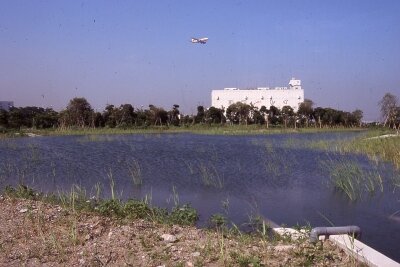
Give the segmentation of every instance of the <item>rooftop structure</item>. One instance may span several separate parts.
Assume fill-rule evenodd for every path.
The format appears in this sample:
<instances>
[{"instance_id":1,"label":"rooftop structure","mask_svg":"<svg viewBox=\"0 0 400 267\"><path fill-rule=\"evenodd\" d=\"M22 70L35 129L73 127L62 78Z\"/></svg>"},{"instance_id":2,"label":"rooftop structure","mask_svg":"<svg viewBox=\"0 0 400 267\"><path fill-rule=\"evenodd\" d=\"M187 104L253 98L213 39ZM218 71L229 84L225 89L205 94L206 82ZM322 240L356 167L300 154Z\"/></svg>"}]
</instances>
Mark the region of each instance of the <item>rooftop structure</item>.
<instances>
[{"instance_id":1,"label":"rooftop structure","mask_svg":"<svg viewBox=\"0 0 400 267\"><path fill-rule=\"evenodd\" d=\"M280 109L284 106L288 106L292 107L294 111L297 111L299 106L304 100L304 90L301 86L301 80L293 78L289 81L288 87L259 87L252 89L226 88L222 90L212 90L211 97L211 105L217 108L222 108L226 110L230 105L239 102L255 106L255 107L260 108L263 106L270 108L270 106L274 106Z\"/></svg>"},{"instance_id":2,"label":"rooftop structure","mask_svg":"<svg viewBox=\"0 0 400 267\"><path fill-rule=\"evenodd\" d=\"M14 106L14 105L13 101L0 101L0 110L2 109L8 111L9 111L10 108Z\"/></svg>"}]
</instances>

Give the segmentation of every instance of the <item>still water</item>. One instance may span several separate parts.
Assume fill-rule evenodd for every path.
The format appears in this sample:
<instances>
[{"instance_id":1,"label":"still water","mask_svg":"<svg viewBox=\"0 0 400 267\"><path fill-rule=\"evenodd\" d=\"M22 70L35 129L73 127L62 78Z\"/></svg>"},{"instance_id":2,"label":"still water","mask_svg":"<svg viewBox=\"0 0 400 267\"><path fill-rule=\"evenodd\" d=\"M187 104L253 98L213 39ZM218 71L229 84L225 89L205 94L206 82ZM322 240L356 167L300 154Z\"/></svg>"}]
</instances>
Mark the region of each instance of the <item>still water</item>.
<instances>
[{"instance_id":1,"label":"still water","mask_svg":"<svg viewBox=\"0 0 400 267\"><path fill-rule=\"evenodd\" d=\"M101 188L102 197L106 198L111 196L111 181L115 183L114 192L122 199L150 197L154 206L171 207L178 199L181 204L189 203L200 212L200 226L206 225L211 214L222 213L238 225L248 222L251 217L259 214L279 224L294 225L328 226L357 225L362 228L362 241L400 262L400 202L399 187L393 186L393 179L400 180L400 174L390 164L376 161L371 161L365 156L346 154L320 148L317 144L329 144L333 141L357 137L358 133L315 133L311 134L289 134L250 136L228 136L181 134L113 135L21 138L0 140L0 187L22 183L44 192L69 191L74 184L84 188L89 196L96 194L96 186ZM335 165L355 167L366 174L379 175L382 179L383 193L380 188L371 193L364 189L362 184L359 197L352 201L342 192L334 189L332 177L343 169L335 169Z\"/></svg>"}]
</instances>

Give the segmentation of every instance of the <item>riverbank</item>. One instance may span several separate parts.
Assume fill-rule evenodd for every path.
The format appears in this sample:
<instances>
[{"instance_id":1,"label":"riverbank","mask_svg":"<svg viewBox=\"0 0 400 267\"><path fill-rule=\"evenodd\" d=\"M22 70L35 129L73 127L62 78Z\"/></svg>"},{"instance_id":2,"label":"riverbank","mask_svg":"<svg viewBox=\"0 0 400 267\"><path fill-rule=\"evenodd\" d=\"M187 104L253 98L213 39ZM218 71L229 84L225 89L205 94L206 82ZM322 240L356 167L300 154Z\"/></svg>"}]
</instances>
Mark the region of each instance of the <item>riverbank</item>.
<instances>
[{"instance_id":1,"label":"riverbank","mask_svg":"<svg viewBox=\"0 0 400 267\"><path fill-rule=\"evenodd\" d=\"M367 132L366 137L361 137L356 139L349 142L346 142L340 145L343 152L348 153L358 153L367 155L371 160L375 161L382 160L390 162L398 169L400 169L400 136L396 132L392 130L393 131L371 131Z\"/></svg>"},{"instance_id":2,"label":"riverbank","mask_svg":"<svg viewBox=\"0 0 400 267\"><path fill-rule=\"evenodd\" d=\"M197 125L188 125L179 127L171 126L152 126L144 127L122 128L92 128L44 129L23 129L18 131L12 130L0 134L0 138L24 136L52 136L75 135L86 135L101 134L105 135L120 134L163 134L188 133L214 135L248 135L271 134L294 133L309 133L332 132L361 131L365 131L367 128L347 128L343 127L323 128L286 128L278 126L267 127L263 125L231 125L225 124Z\"/></svg>"},{"instance_id":3,"label":"riverbank","mask_svg":"<svg viewBox=\"0 0 400 267\"><path fill-rule=\"evenodd\" d=\"M41 199L28 199L7 194L0 196L0 266L44 266L168 266L331 266L360 266L355 260L327 241L315 246L309 243L307 237L294 241L289 238L272 237L255 233L249 234L222 228L204 229L173 224L166 224L144 219L124 219L112 216L103 216L96 212L78 211L73 208L47 202Z\"/></svg>"}]
</instances>

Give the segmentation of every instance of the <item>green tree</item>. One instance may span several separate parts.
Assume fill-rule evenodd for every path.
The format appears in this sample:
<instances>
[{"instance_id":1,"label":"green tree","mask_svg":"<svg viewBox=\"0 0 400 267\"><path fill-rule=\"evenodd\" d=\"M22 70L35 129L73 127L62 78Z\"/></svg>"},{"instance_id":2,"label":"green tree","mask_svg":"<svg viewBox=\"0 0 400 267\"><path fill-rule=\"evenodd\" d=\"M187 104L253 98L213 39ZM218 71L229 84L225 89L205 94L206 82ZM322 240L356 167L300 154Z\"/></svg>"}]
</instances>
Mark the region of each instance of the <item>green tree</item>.
<instances>
[{"instance_id":1,"label":"green tree","mask_svg":"<svg viewBox=\"0 0 400 267\"><path fill-rule=\"evenodd\" d=\"M287 128L288 123L291 119L292 121L294 116L294 111L292 107L290 106L283 106L281 112L282 118L284 123L284 127Z\"/></svg>"},{"instance_id":2,"label":"green tree","mask_svg":"<svg viewBox=\"0 0 400 267\"><path fill-rule=\"evenodd\" d=\"M279 109L280 108L278 108L274 106L270 106L269 113L269 119L272 125L278 125L280 122L281 113Z\"/></svg>"},{"instance_id":3,"label":"green tree","mask_svg":"<svg viewBox=\"0 0 400 267\"><path fill-rule=\"evenodd\" d=\"M99 112L94 112L93 115L92 120L93 118L93 123L91 124L93 124L95 128L104 127L105 125L105 121L103 115Z\"/></svg>"},{"instance_id":4,"label":"green tree","mask_svg":"<svg viewBox=\"0 0 400 267\"><path fill-rule=\"evenodd\" d=\"M34 124L33 126L40 129L48 128L57 127L59 118L59 114L51 108L46 108L48 109L45 109L40 112L35 113L34 118Z\"/></svg>"},{"instance_id":5,"label":"green tree","mask_svg":"<svg viewBox=\"0 0 400 267\"><path fill-rule=\"evenodd\" d=\"M398 100L396 96L390 93L386 93L382 99L379 102L381 113L381 115L384 121L384 128L387 124L390 127L394 126L397 118L396 119L396 114L397 110Z\"/></svg>"},{"instance_id":6,"label":"green tree","mask_svg":"<svg viewBox=\"0 0 400 267\"><path fill-rule=\"evenodd\" d=\"M265 122L265 118L263 114L259 111L257 107L251 106L250 115L250 117L252 121L252 123L257 124L264 124Z\"/></svg>"},{"instance_id":7,"label":"green tree","mask_svg":"<svg viewBox=\"0 0 400 267\"><path fill-rule=\"evenodd\" d=\"M227 108L226 112L226 116L232 123L237 124L237 123L242 124L246 124L247 126L248 122L251 108L250 105L241 102L237 102L237 103L232 104Z\"/></svg>"},{"instance_id":8,"label":"green tree","mask_svg":"<svg viewBox=\"0 0 400 267\"><path fill-rule=\"evenodd\" d=\"M7 111L2 109L0 109L0 126L6 128L8 127L8 118L9 116Z\"/></svg>"},{"instance_id":9,"label":"green tree","mask_svg":"<svg viewBox=\"0 0 400 267\"><path fill-rule=\"evenodd\" d=\"M107 104L104 111L102 115L104 122L105 126L111 128L112 128L116 127L117 123L116 118L116 112L117 112L114 106L115 105Z\"/></svg>"},{"instance_id":10,"label":"green tree","mask_svg":"<svg viewBox=\"0 0 400 267\"><path fill-rule=\"evenodd\" d=\"M146 124L151 125L160 125L167 124L168 120L168 113L162 108L160 108L150 104L149 107L149 108L146 112Z\"/></svg>"},{"instance_id":11,"label":"green tree","mask_svg":"<svg viewBox=\"0 0 400 267\"><path fill-rule=\"evenodd\" d=\"M212 106L206 111L205 118L206 122L210 123L224 123L226 119L225 120L224 112L222 109L216 108Z\"/></svg>"},{"instance_id":12,"label":"green tree","mask_svg":"<svg viewBox=\"0 0 400 267\"><path fill-rule=\"evenodd\" d=\"M119 127L130 127L134 125L136 116L133 106L130 104L124 104L120 106L119 109L114 110L115 114L116 126Z\"/></svg>"},{"instance_id":13,"label":"green tree","mask_svg":"<svg viewBox=\"0 0 400 267\"><path fill-rule=\"evenodd\" d=\"M263 116L264 120L265 124L266 122L267 129L269 126L269 110L265 107L267 106L262 105L264 106L261 106L260 110L260 114Z\"/></svg>"},{"instance_id":14,"label":"green tree","mask_svg":"<svg viewBox=\"0 0 400 267\"><path fill-rule=\"evenodd\" d=\"M361 109L355 109L357 110L353 111L351 115L352 115L352 124L361 127L362 125L363 111L359 110Z\"/></svg>"},{"instance_id":15,"label":"green tree","mask_svg":"<svg viewBox=\"0 0 400 267\"><path fill-rule=\"evenodd\" d=\"M168 115L169 123L175 126L179 126L180 124L180 116L179 105L175 104L174 104L172 108L168 113Z\"/></svg>"},{"instance_id":16,"label":"green tree","mask_svg":"<svg viewBox=\"0 0 400 267\"><path fill-rule=\"evenodd\" d=\"M24 115L21 109L19 108L13 107L9 110L8 115L8 124L10 128L17 129L22 128L20 127L24 126Z\"/></svg>"},{"instance_id":17,"label":"green tree","mask_svg":"<svg viewBox=\"0 0 400 267\"><path fill-rule=\"evenodd\" d=\"M314 111L313 109L313 105L314 105L313 101L308 99L305 99L304 102L300 103L299 108L297 114L299 115L301 123L308 127Z\"/></svg>"},{"instance_id":18,"label":"green tree","mask_svg":"<svg viewBox=\"0 0 400 267\"><path fill-rule=\"evenodd\" d=\"M200 105L200 106L197 107L197 115L195 117L195 123L203 123L205 118L205 111L204 107Z\"/></svg>"},{"instance_id":19,"label":"green tree","mask_svg":"<svg viewBox=\"0 0 400 267\"><path fill-rule=\"evenodd\" d=\"M72 126L81 127L86 127L91 126L92 122L93 110L90 105L88 101L84 98L73 98L68 104L66 109L61 112L60 117L60 127L68 127Z\"/></svg>"}]
</instances>

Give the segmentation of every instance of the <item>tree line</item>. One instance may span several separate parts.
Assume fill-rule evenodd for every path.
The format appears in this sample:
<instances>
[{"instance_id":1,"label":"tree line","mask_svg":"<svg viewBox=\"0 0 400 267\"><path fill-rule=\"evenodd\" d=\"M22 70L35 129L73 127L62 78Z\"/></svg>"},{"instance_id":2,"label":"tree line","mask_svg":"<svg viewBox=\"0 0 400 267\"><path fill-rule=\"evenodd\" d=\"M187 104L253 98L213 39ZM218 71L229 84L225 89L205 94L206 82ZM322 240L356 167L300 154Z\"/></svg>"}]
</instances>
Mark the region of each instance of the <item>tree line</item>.
<instances>
[{"instance_id":1,"label":"tree line","mask_svg":"<svg viewBox=\"0 0 400 267\"><path fill-rule=\"evenodd\" d=\"M57 112L50 108L32 107L13 107L8 111L0 109L0 128L7 129L34 128L40 129L53 128L67 129L72 128L100 128L104 127L111 128L129 128L155 126L187 126L197 124L238 124L242 125L257 124L266 126L291 127L295 128L300 127L358 127L362 125L363 112L359 109L349 112L331 108L315 107L313 101L306 99L301 105L296 113L291 106L285 106L280 109L274 106L260 108L240 102L232 104L225 110L213 107L207 109L202 106L197 106L197 115L182 115L179 110L179 105L175 104L168 110L150 104L146 109L136 109L130 104L124 104L119 106L107 105L102 113L94 110L85 98L72 98L64 110ZM387 92L379 103L384 126L396 128L400 122L400 109L397 97Z\"/></svg>"}]
</instances>

